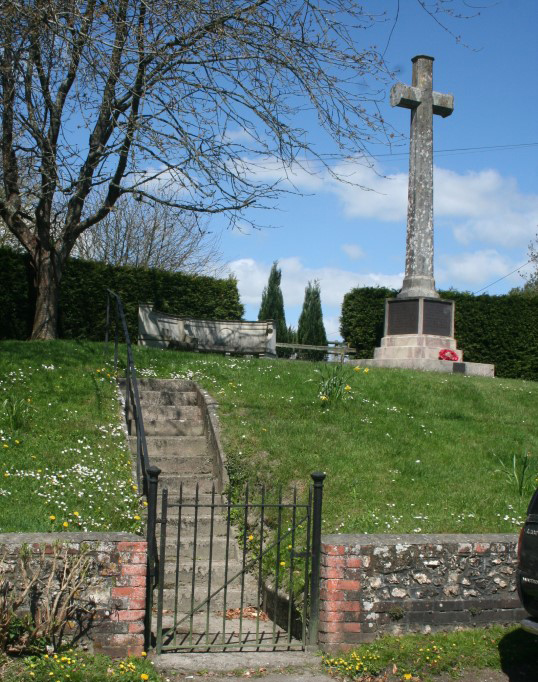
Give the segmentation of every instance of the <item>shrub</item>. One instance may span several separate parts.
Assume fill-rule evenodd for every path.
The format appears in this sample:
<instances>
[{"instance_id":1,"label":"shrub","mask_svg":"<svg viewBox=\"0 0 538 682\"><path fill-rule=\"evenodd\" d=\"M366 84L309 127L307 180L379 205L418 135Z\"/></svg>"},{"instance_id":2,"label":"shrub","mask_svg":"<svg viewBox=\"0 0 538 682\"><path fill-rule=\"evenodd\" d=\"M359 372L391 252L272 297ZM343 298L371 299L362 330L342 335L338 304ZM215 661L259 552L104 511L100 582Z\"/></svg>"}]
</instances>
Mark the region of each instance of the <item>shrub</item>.
<instances>
[{"instance_id":1,"label":"shrub","mask_svg":"<svg viewBox=\"0 0 538 682\"><path fill-rule=\"evenodd\" d=\"M464 351L464 361L495 364L497 376L538 380L538 356L535 350L538 342L538 295L524 295L510 294L498 296L484 295L475 296L469 292L439 291L442 298L455 300L455 327L458 346ZM345 294L340 321L340 330L349 345L356 348L358 358L371 358L383 335L385 299L396 296L396 291L383 288L357 288Z\"/></svg>"},{"instance_id":2,"label":"shrub","mask_svg":"<svg viewBox=\"0 0 538 682\"><path fill-rule=\"evenodd\" d=\"M231 278L223 279L126 266L118 267L95 262L70 259L66 265L61 284L59 326L60 337L68 339L104 340L106 289L110 288L120 295L123 302L131 337L135 341L138 334L138 303L153 303L158 310L176 315L200 318L225 319L241 319L244 312L239 296L236 279ZM35 302L32 281L32 273L28 257L0 246L0 339L24 339L30 337Z\"/></svg>"}]
</instances>

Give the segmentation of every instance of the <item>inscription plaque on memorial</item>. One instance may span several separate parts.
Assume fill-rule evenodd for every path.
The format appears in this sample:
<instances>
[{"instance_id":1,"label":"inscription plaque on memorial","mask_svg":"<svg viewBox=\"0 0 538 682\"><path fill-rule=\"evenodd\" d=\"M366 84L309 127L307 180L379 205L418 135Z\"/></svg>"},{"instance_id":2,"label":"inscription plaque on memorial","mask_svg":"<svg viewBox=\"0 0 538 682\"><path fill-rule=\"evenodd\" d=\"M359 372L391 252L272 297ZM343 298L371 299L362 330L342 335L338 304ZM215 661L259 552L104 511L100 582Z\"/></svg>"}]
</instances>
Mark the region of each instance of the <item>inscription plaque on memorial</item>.
<instances>
[{"instance_id":1,"label":"inscription plaque on memorial","mask_svg":"<svg viewBox=\"0 0 538 682\"><path fill-rule=\"evenodd\" d=\"M428 334L451 337L452 335L452 312L453 306L452 302L437 300L424 300L423 306L423 333Z\"/></svg>"},{"instance_id":2,"label":"inscription plaque on memorial","mask_svg":"<svg viewBox=\"0 0 538 682\"><path fill-rule=\"evenodd\" d=\"M419 303L417 299L407 300L406 299L387 301L388 322L387 326L388 328L386 333L390 335L407 334L418 334L419 308Z\"/></svg>"}]
</instances>

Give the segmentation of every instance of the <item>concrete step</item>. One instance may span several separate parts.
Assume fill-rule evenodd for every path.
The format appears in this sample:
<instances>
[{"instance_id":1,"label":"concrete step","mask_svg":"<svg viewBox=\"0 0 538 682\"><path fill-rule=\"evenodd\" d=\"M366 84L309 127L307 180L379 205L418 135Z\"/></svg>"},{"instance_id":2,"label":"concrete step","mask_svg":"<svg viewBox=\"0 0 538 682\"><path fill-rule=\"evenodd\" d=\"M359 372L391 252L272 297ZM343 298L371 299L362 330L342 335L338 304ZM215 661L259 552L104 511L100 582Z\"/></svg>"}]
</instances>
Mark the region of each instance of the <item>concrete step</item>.
<instances>
[{"instance_id":1,"label":"concrete step","mask_svg":"<svg viewBox=\"0 0 538 682\"><path fill-rule=\"evenodd\" d=\"M193 538L185 537L181 540L180 557L180 566L192 566L193 552L194 547ZM212 559L217 562L221 562L225 561L226 555L226 537L214 537L212 547ZM196 560L202 565L208 562L210 550L210 540L198 538L196 546ZM175 543L167 542L165 553L165 563L167 567L172 567L175 571L176 551ZM230 562L239 561L242 556L234 537L230 537L228 552L228 558ZM236 572L242 567L238 564Z\"/></svg>"},{"instance_id":2,"label":"concrete step","mask_svg":"<svg viewBox=\"0 0 538 682\"><path fill-rule=\"evenodd\" d=\"M154 420L173 419L185 419L195 422L202 421L202 414L200 408L196 405L185 405L181 406L165 405L143 405L143 414L144 422L149 422Z\"/></svg>"},{"instance_id":3,"label":"concrete step","mask_svg":"<svg viewBox=\"0 0 538 682\"><path fill-rule=\"evenodd\" d=\"M151 463L161 469L163 474L169 475L174 474L178 475L185 474L201 475L212 474L213 470L213 463L212 459L209 455L203 456L201 455L189 457L161 457L158 455L150 455Z\"/></svg>"},{"instance_id":4,"label":"concrete step","mask_svg":"<svg viewBox=\"0 0 538 682\"><path fill-rule=\"evenodd\" d=\"M288 641L288 634L269 620L261 620L243 618L240 624L239 618L227 619L220 613L210 613L208 620L206 611L202 609L193 615L192 620L193 629L191 638L190 629L191 618L179 613L177 619L178 623L175 644L184 646L190 643L203 648L204 643L210 642L216 644L223 642L232 643L242 642L246 648L253 648L272 651L274 646L285 646ZM166 609L163 616L163 629L166 643L166 632L174 628L174 616L173 609ZM296 640L292 639L289 647L300 649L302 644ZM155 613L153 623L154 628L156 624Z\"/></svg>"},{"instance_id":5,"label":"concrete step","mask_svg":"<svg viewBox=\"0 0 538 682\"><path fill-rule=\"evenodd\" d=\"M157 391L145 389L139 392L140 403L143 411L146 405L151 406L161 405L168 406L197 406L197 396L196 392L190 392L169 390Z\"/></svg>"},{"instance_id":6,"label":"concrete step","mask_svg":"<svg viewBox=\"0 0 538 682\"><path fill-rule=\"evenodd\" d=\"M147 436L202 436L204 433L204 426L202 420L168 419L156 419L152 420L148 419L144 415L144 431Z\"/></svg>"},{"instance_id":7,"label":"concrete step","mask_svg":"<svg viewBox=\"0 0 538 682\"><path fill-rule=\"evenodd\" d=\"M169 455L186 456L201 455L206 453L207 449L207 442L205 436L146 436L146 442L150 461L155 456L165 456ZM130 447L132 452L136 453L136 435L128 437Z\"/></svg>"},{"instance_id":8,"label":"concrete step","mask_svg":"<svg viewBox=\"0 0 538 682\"><path fill-rule=\"evenodd\" d=\"M175 379L142 378L137 378L139 390L147 390L158 391L163 390L186 391L196 391L195 382L189 380ZM118 381L120 387L125 388L125 378L120 378Z\"/></svg>"},{"instance_id":9,"label":"concrete step","mask_svg":"<svg viewBox=\"0 0 538 682\"><path fill-rule=\"evenodd\" d=\"M238 579L232 583L228 585L226 593L227 608L234 608L240 606L241 600L241 587L240 580ZM191 602L192 584L181 584L178 588L177 598L178 608L185 612L191 609ZM220 589L224 582L211 585L211 594L217 593L211 600L210 611L222 610L224 602L224 590ZM195 583L194 594L194 604L197 605L206 600L208 595L208 589L207 584L199 584ZM163 590L163 602L166 608L174 608L175 600L176 597L174 588L170 587ZM245 588L243 603L247 603L247 592Z\"/></svg>"},{"instance_id":10,"label":"concrete step","mask_svg":"<svg viewBox=\"0 0 538 682\"><path fill-rule=\"evenodd\" d=\"M169 494L169 501L174 503L178 501L181 482L183 485L183 495L188 497L194 499L196 487L198 484L199 497L201 493L207 494L211 493L214 480L210 474L169 474L164 471L159 477L160 489L168 488Z\"/></svg>"},{"instance_id":11,"label":"concrete step","mask_svg":"<svg viewBox=\"0 0 538 682\"><path fill-rule=\"evenodd\" d=\"M224 561L212 561L210 572L208 562L197 562L195 568L195 576L197 584L206 584L211 573L211 583L217 586L224 583L225 571L226 566ZM191 585L193 572L192 561L189 563L184 563L180 562L178 577L179 584L186 585ZM164 583L164 588L173 588L175 585L176 577L175 562L167 562L165 566ZM230 566L228 569L228 578L236 573L230 573Z\"/></svg>"},{"instance_id":12,"label":"concrete step","mask_svg":"<svg viewBox=\"0 0 538 682\"><path fill-rule=\"evenodd\" d=\"M178 522L179 518L177 508L168 509L167 524L167 537L170 542L175 542L177 537ZM184 509L181 519L181 539L188 537L193 537L195 522L194 515L190 516L190 510L188 517ZM202 538L209 538L211 527L211 519L209 515L200 516L199 514L196 526L198 536ZM226 536L226 519L219 515L215 515L213 522L213 534L222 535Z\"/></svg>"}]
</instances>

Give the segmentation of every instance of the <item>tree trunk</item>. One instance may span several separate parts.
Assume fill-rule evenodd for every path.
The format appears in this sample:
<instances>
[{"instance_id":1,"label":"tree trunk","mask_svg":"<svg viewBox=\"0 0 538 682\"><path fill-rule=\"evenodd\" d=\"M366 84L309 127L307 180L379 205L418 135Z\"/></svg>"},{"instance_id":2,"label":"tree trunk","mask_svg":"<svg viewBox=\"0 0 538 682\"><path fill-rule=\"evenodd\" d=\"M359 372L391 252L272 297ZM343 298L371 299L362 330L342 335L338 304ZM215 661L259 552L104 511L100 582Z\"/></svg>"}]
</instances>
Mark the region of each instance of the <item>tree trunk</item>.
<instances>
[{"instance_id":1,"label":"tree trunk","mask_svg":"<svg viewBox=\"0 0 538 682\"><path fill-rule=\"evenodd\" d=\"M59 285L63 263L55 252L38 247L37 254L31 259L35 272L36 307L33 326L31 340L52 340L58 338Z\"/></svg>"}]
</instances>

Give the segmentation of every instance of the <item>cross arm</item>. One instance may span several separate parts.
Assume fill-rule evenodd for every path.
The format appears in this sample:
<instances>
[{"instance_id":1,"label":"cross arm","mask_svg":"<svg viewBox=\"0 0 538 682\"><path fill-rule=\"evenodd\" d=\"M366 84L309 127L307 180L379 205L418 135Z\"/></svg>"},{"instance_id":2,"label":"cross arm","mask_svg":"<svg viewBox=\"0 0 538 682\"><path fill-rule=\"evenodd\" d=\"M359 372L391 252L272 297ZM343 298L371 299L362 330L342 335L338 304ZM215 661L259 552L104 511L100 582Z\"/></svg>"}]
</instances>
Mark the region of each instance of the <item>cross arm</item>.
<instances>
[{"instance_id":1,"label":"cross arm","mask_svg":"<svg viewBox=\"0 0 538 682\"><path fill-rule=\"evenodd\" d=\"M444 94L433 91L433 114L439 115L444 118L452 114L454 107L454 96L451 94Z\"/></svg>"},{"instance_id":2,"label":"cross arm","mask_svg":"<svg viewBox=\"0 0 538 682\"><path fill-rule=\"evenodd\" d=\"M390 103L393 107L397 106L410 109L416 108L422 102L422 91L420 88L397 83L391 88L390 95ZM434 91L432 92L433 108L433 113L440 116L445 117L449 116L453 111L454 107L454 97L450 94L444 94Z\"/></svg>"},{"instance_id":3,"label":"cross arm","mask_svg":"<svg viewBox=\"0 0 538 682\"><path fill-rule=\"evenodd\" d=\"M416 108L421 103L421 92L419 88L411 86L407 86L398 82L391 88L390 95L390 103L392 107L397 106L410 109Z\"/></svg>"}]
</instances>

